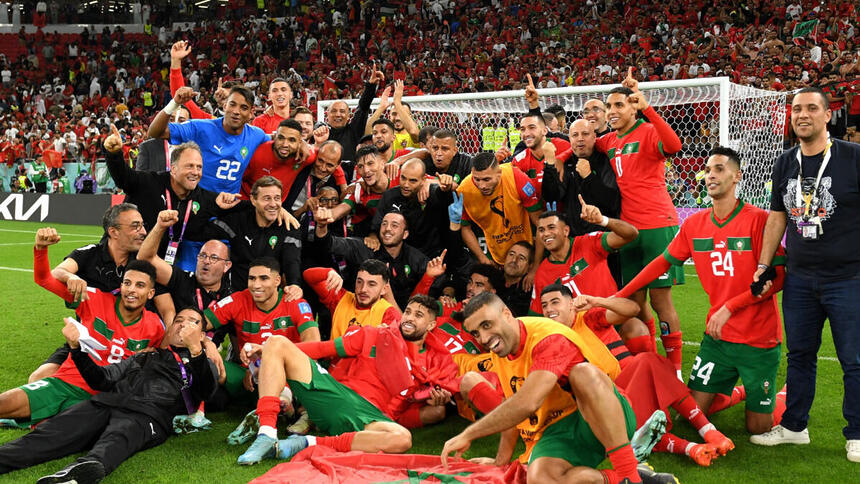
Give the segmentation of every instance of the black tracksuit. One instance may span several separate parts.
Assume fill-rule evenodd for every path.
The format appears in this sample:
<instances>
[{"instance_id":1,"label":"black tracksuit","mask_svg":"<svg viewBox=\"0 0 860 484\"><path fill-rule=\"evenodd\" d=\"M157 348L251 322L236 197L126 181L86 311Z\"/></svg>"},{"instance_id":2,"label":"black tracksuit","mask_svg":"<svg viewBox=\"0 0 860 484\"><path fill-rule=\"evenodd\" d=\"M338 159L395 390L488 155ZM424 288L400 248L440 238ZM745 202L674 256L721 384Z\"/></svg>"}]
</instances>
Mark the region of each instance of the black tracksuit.
<instances>
[{"instance_id":1,"label":"black tracksuit","mask_svg":"<svg viewBox=\"0 0 860 484\"><path fill-rule=\"evenodd\" d=\"M24 468L79 452L89 451L83 459L100 461L108 474L134 454L162 443L173 433L172 420L175 415L188 414L181 390L184 384L179 364L171 349L158 349L148 352L142 352L118 363L102 367L95 364L89 355L76 348L70 354L84 379L91 388L102 392L39 424L33 432L0 447L0 472ZM192 359L186 348L173 348L183 361L191 381L188 393L194 407L213 393L217 386L217 371L203 353Z\"/></svg>"}]
</instances>

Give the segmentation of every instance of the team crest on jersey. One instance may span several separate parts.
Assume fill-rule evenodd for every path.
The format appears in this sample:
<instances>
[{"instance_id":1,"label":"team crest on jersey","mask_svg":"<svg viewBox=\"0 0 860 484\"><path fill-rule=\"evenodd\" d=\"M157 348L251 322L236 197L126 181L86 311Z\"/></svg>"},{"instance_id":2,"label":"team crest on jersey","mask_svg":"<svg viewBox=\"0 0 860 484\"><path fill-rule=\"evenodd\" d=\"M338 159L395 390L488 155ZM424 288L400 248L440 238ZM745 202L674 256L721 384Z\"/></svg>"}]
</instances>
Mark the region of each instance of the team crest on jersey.
<instances>
[{"instance_id":1,"label":"team crest on jersey","mask_svg":"<svg viewBox=\"0 0 860 484\"><path fill-rule=\"evenodd\" d=\"M767 395L769 394L770 387L770 383L768 380L764 380L762 383L762 388L766 396Z\"/></svg>"},{"instance_id":2,"label":"team crest on jersey","mask_svg":"<svg viewBox=\"0 0 860 484\"><path fill-rule=\"evenodd\" d=\"M453 180L457 183L459 184L461 180L461 179L459 174L455 174L453 177Z\"/></svg>"},{"instance_id":3,"label":"team crest on jersey","mask_svg":"<svg viewBox=\"0 0 860 484\"><path fill-rule=\"evenodd\" d=\"M198 202L194 201L193 203L192 201L192 212L196 215L198 212L200 208L200 206Z\"/></svg>"},{"instance_id":4,"label":"team crest on jersey","mask_svg":"<svg viewBox=\"0 0 860 484\"><path fill-rule=\"evenodd\" d=\"M277 245L278 240L277 236L271 236L268 241L269 244L272 250L274 250L276 243Z\"/></svg>"},{"instance_id":5,"label":"team crest on jersey","mask_svg":"<svg viewBox=\"0 0 860 484\"><path fill-rule=\"evenodd\" d=\"M411 268L408 264L404 266L404 271L406 276L408 277L411 273Z\"/></svg>"},{"instance_id":6,"label":"team crest on jersey","mask_svg":"<svg viewBox=\"0 0 860 484\"><path fill-rule=\"evenodd\" d=\"M243 158L247 158L248 153L249 151L247 147L243 146L240 151L240 153Z\"/></svg>"}]
</instances>

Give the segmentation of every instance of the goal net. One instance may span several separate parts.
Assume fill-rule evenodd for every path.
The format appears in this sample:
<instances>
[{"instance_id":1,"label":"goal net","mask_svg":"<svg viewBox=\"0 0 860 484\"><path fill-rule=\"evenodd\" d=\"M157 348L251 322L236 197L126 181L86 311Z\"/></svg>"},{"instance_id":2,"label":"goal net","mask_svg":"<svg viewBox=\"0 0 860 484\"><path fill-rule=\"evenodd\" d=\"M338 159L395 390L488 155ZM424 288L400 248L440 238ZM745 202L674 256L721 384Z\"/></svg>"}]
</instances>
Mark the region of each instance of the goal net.
<instances>
[{"instance_id":1,"label":"goal net","mask_svg":"<svg viewBox=\"0 0 860 484\"><path fill-rule=\"evenodd\" d=\"M711 205L704 186L702 171L710 149L717 144L736 149L741 155L744 180L739 188L739 197L758 206L766 207L769 201L771 169L775 160L783 150L786 116L786 93L762 90L730 83L727 77L640 83L640 88L657 111L674 129L684 143L682 150L667 160L667 186L682 219L690 212ZM434 126L451 130L457 134L460 151L473 154L483 151L494 151L506 145L511 149L519 142L519 117L529 109L521 90L498 92L405 97L419 126ZM567 124L580 117L585 102L591 98L604 99L613 85L568 87L538 90L542 109L554 104L562 105L567 114ZM329 100L318 103L318 119L323 120L325 110L333 101ZM346 101L352 110L357 106L357 99ZM376 108L378 100L374 100L372 109Z\"/></svg>"}]
</instances>

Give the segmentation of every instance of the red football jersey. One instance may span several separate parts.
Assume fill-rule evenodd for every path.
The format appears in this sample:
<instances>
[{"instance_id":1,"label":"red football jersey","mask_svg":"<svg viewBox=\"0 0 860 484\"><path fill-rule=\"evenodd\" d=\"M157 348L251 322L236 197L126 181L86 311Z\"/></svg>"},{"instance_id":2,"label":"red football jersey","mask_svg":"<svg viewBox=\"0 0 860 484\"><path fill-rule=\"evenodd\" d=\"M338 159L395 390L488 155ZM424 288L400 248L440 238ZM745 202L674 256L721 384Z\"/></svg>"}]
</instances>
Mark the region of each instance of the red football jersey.
<instances>
[{"instance_id":1,"label":"red football jersey","mask_svg":"<svg viewBox=\"0 0 860 484\"><path fill-rule=\"evenodd\" d=\"M242 199L249 199L252 186L262 176L273 176L283 184L282 199L286 198L299 172L316 161L317 150L312 147L307 158L304 162L300 162L293 156L286 160L282 160L276 156L273 150L273 141L269 141L260 145L255 151L242 177L241 194ZM332 175L338 185L346 185L345 175L341 166L338 166Z\"/></svg>"},{"instance_id":2,"label":"red football jersey","mask_svg":"<svg viewBox=\"0 0 860 484\"><path fill-rule=\"evenodd\" d=\"M676 226L679 222L676 210L668 193L665 180L665 162L666 156L655 128L649 123L639 119L630 131L622 134L613 131L599 138L594 146L600 151L606 153L615 172L622 200L621 219L630 223L639 229L646 229Z\"/></svg>"},{"instance_id":3,"label":"red football jersey","mask_svg":"<svg viewBox=\"0 0 860 484\"><path fill-rule=\"evenodd\" d=\"M379 328L367 326L357 328L348 332L343 336L334 340L338 358L329 368L331 376L360 395L390 417L390 404L393 397L380 378L376 363L377 341Z\"/></svg>"},{"instance_id":4,"label":"red football jersey","mask_svg":"<svg viewBox=\"0 0 860 484\"><path fill-rule=\"evenodd\" d=\"M463 302L458 302L454 307L440 305L441 309L436 318L436 326L431 332L442 345L448 350L450 354L457 354L466 353L474 355L486 352L480 343L470 334L463 329L462 323L451 318L451 313L461 311L463 307Z\"/></svg>"},{"instance_id":5,"label":"red football jersey","mask_svg":"<svg viewBox=\"0 0 860 484\"><path fill-rule=\"evenodd\" d=\"M75 310L81 324L88 329L89 335L107 348L96 352L101 359L91 356L92 360L100 366L116 363L148 347L156 347L160 344L165 332L165 325L157 314L144 309L139 319L128 322L123 321L117 309L119 302L117 296L92 288L87 288L89 299L80 303ZM92 394L98 393L88 386L69 355L52 376L72 385L79 387Z\"/></svg>"},{"instance_id":6,"label":"red football jersey","mask_svg":"<svg viewBox=\"0 0 860 484\"><path fill-rule=\"evenodd\" d=\"M379 201L384 193L375 193L364 189L360 179L348 188L346 196L343 201L352 208L352 223L356 224L366 219L372 219L375 215ZM386 190L399 186L399 177L389 178L389 183Z\"/></svg>"},{"instance_id":7,"label":"red football jersey","mask_svg":"<svg viewBox=\"0 0 860 484\"><path fill-rule=\"evenodd\" d=\"M704 289L708 294L711 307L706 320L726 302L733 297L750 290L749 285L757 268L758 260L761 251L764 227L768 215L766 211L739 200L737 207L725 221L718 221L713 214L713 209L701 211L688 217L664 253L664 257L673 264L682 265L685 260L692 257L698 277ZM774 347L781 342L781 326L776 294L734 312L722 330L721 340L764 348ZM780 246L773 261L774 266L784 264L784 249Z\"/></svg>"},{"instance_id":8,"label":"red football jersey","mask_svg":"<svg viewBox=\"0 0 860 484\"><path fill-rule=\"evenodd\" d=\"M262 114L253 119L251 124L262 129L265 133L270 134L275 132L280 124L285 118L282 117L274 113L270 114Z\"/></svg>"},{"instance_id":9,"label":"red football jersey","mask_svg":"<svg viewBox=\"0 0 860 484\"><path fill-rule=\"evenodd\" d=\"M528 147L526 149L513 156L512 163L536 183L538 190L538 196L540 196L540 189L542 184L544 165L544 157L537 158ZM556 153L560 153L567 150L571 147L570 143L561 138L554 138L547 138L556 148Z\"/></svg>"},{"instance_id":10,"label":"red football jersey","mask_svg":"<svg viewBox=\"0 0 860 484\"><path fill-rule=\"evenodd\" d=\"M609 270L606 260L607 256L613 249L606 243L609 232L594 232L570 238L572 248L563 262L551 261L548 257L541 262L536 273L532 294L532 301L529 309L531 314L542 315L540 297L541 292L548 284L559 283L568 286L574 295L584 294L601 297L609 297L617 291L617 286Z\"/></svg>"},{"instance_id":11,"label":"red football jersey","mask_svg":"<svg viewBox=\"0 0 860 484\"><path fill-rule=\"evenodd\" d=\"M272 335L280 335L286 337L295 343L301 342L300 334L307 329L317 327L317 323L314 319L312 311L308 303L303 299L299 299L288 302L284 300L282 290L278 292L279 304L269 311L264 311L258 308L254 302L250 293L247 289L231 295L221 300L214 306L205 310L205 314L210 323L217 328L226 324L233 324L236 330L239 348L243 347L246 342L262 345Z\"/></svg>"}]
</instances>

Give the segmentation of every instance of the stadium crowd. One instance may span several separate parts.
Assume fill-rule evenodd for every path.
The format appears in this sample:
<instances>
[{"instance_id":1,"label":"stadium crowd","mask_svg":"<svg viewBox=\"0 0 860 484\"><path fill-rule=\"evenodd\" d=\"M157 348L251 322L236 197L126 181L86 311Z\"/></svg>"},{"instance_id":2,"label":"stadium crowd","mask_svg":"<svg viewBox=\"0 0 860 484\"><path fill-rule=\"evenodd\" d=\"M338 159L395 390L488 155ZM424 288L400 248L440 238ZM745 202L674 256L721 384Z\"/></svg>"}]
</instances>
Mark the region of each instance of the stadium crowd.
<instances>
[{"instance_id":1,"label":"stadium crowd","mask_svg":"<svg viewBox=\"0 0 860 484\"><path fill-rule=\"evenodd\" d=\"M846 1L826 10L803 3L748 3L736 8L708 5L697 11L671 7L655 17L642 2L573 2L565 15L541 3L526 9L505 0L470 5L463 12L436 0L379 17L374 4L338 3L329 11L304 6L280 25L248 19L198 24L192 32L131 40L120 30L80 39L76 57L44 49L58 40L37 34L30 58L14 61L15 77L4 83L4 153L34 157L31 168L14 168L18 189L49 190L70 191L55 157L103 162L125 201L106 210L101 241L75 250L52 269L47 254L61 236L48 226L34 235L34 280L76 310L62 330L66 343L35 368L27 383L0 393L1 424L34 430L0 447L0 474L82 451L87 454L41 482L97 482L137 452L162 443L170 434L204 430L211 424L205 415L232 406L251 410L227 441L246 446L238 464L290 458L312 446L342 451L402 453L413 447L411 429L436 424L455 412L473 423L444 443L442 462L461 455L475 439L501 433L498 453L477 463L504 466L517 457L533 482L671 483L678 479L644 464L651 451L677 454L705 467L735 446L707 417L742 402L750 440L757 445L809 444L808 422L823 323L828 318L845 379L846 456L860 463L860 333L858 300L860 147L841 138L856 117L853 5ZM640 80L720 75L760 87L790 90L790 125L796 143L775 161L770 213L736 197L743 161L731 147L710 147L701 177L711 205L680 222L666 163L686 142L639 91ZM530 110L517 118L520 144L467 154L454 131L417 125L404 95L522 88ZM683 327L672 301L672 286L684 283L683 263L690 258L709 301L707 327L686 384L681 371ZM556 106L541 107L539 86L618 83L622 85L586 102L581 117ZM700 434L702 442L687 441L666 429L671 407ZM783 336L777 293L782 290L788 365L785 387L776 381ZM344 101L329 104L323 121L314 119L315 99L361 98L352 114ZM815 17L822 24L800 44L796 24ZM503 26L502 18L480 10L516 17L522 33ZM78 193L94 193L92 177L74 181ZM279 415L289 420L287 439L278 440ZM523 455L513 455L519 438L526 444Z\"/></svg>"}]
</instances>

